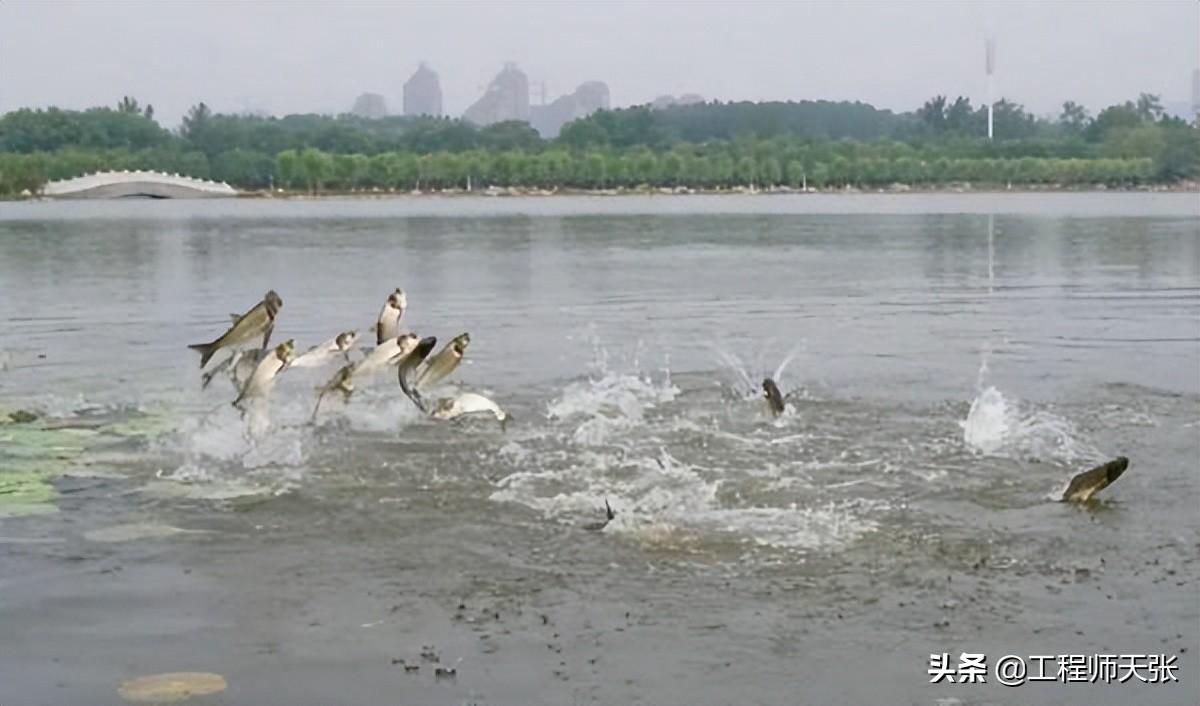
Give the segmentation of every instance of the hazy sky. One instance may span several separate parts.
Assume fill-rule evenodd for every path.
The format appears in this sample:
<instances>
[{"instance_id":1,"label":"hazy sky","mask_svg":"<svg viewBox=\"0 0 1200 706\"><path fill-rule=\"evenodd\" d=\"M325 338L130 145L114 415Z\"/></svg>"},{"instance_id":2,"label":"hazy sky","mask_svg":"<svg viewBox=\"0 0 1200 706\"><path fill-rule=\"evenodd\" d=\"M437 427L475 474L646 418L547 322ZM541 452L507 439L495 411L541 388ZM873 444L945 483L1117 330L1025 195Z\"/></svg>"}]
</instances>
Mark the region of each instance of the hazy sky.
<instances>
[{"instance_id":1,"label":"hazy sky","mask_svg":"<svg viewBox=\"0 0 1200 706\"><path fill-rule=\"evenodd\" d=\"M924 2L901 0L886 2L614 2L237 2L212 0L191 2L4 0L0 4L0 112L23 106L83 107L114 104L124 93L153 104L165 125L174 126L188 106L203 99L217 111L342 112L365 90L384 94L391 112L400 112L402 84L423 58L440 74L446 110L456 115L474 100L505 60L516 61L534 85L544 81L550 99L591 78L607 81L615 106L646 102L660 94L692 92L721 100L857 99L897 110L910 110L937 92L984 100L984 36L990 26L997 43L997 94L1012 98L1038 113L1055 112L1066 98L1096 109L1144 91L1161 94L1165 102L1190 102L1191 73L1200 63L1200 4L1194 0L1157 0L1145 2Z\"/></svg>"}]
</instances>

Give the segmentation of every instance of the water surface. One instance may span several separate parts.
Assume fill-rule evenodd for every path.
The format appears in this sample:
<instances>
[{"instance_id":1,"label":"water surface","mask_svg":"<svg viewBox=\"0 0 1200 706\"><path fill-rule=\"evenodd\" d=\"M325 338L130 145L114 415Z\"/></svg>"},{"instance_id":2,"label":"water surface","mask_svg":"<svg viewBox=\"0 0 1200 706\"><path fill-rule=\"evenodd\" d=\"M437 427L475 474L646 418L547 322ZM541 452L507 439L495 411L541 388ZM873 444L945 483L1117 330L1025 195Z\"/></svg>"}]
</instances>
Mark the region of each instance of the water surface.
<instances>
[{"instance_id":1,"label":"water surface","mask_svg":"<svg viewBox=\"0 0 1200 706\"><path fill-rule=\"evenodd\" d=\"M121 679L159 671L202 670L225 674L230 690L204 703L604 704L847 703L1177 704L1195 697L1200 646L1200 493L1200 216L1194 194L975 194L958 196L584 198L40 203L4 205L0 218L0 406L34 408L74 431L32 438L0 425L0 473L44 473L57 511L0 515L0 702L115 704ZM487 393L513 412L514 424L443 425L423 418L385 374L307 424L316 388L334 371L288 370L274 390L267 419L248 426L228 404L237 393L225 378L202 391L194 344L216 335L271 287L285 299L273 340L294 337L300 350L353 326L367 332L385 295L398 285L409 294L404 327L442 340L470 331L468 358L445 387ZM929 685L929 653L1022 654L1162 653L1179 656L1178 685ZM1052 502L1072 474L1123 453L1132 467L1091 509ZM792 396L784 417L769 418L756 386L769 374ZM455 680L436 681L422 646L459 670ZM619 514L601 533L581 529L600 518L606 498Z\"/></svg>"}]
</instances>

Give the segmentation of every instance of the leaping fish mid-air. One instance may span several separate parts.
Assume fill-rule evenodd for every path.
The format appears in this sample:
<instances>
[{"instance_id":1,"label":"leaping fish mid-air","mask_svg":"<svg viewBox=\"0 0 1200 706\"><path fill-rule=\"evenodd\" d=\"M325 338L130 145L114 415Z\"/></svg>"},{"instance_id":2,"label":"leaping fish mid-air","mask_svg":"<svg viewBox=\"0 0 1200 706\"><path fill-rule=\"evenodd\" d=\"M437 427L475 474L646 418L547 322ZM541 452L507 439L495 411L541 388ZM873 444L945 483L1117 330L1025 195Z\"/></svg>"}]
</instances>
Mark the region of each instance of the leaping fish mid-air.
<instances>
[{"instance_id":1,"label":"leaping fish mid-air","mask_svg":"<svg viewBox=\"0 0 1200 706\"><path fill-rule=\"evenodd\" d=\"M261 348L265 350L268 346L275 319L283 304L282 300L274 290L269 290L261 301L244 314L238 316L231 327L217 339L209 343L193 344L188 347L201 353L201 369L207 364L215 352L224 348L236 348L261 335L262 339Z\"/></svg>"},{"instance_id":2,"label":"leaping fish mid-air","mask_svg":"<svg viewBox=\"0 0 1200 706\"><path fill-rule=\"evenodd\" d=\"M465 354L466 349L470 342L470 337L468 333L462 333L453 339L436 355L427 361L423 369L418 373L413 387L418 393L429 390L453 372L461 362Z\"/></svg>"},{"instance_id":3,"label":"leaping fish mid-air","mask_svg":"<svg viewBox=\"0 0 1200 706\"><path fill-rule=\"evenodd\" d=\"M331 339L309 349L294 359L290 367L295 368L310 368L322 366L336 359L339 355L349 364L349 352L357 337L357 332L353 330L343 332Z\"/></svg>"},{"instance_id":4,"label":"leaping fish mid-air","mask_svg":"<svg viewBox=\"0 0 1200 706\"><path fill-rule=\"evenodd\" d=\"M253 373L243 387L238 397L232 404L236 407L244 411L243 402L250 399L266 397L269 393L278 375L287 368L291 361L294 350L294 341L290 339L276 346L272 353L264 356L255 368Z\"/></svg>"},{"instance_id":5,"label":"leaping fish mid-air","mask_svg":"<svg viewBox=\"0 0 1200 706\"><path fill-rule=\"evenodd\" d=\"M394 339L400 335L400 323L407 305L407 299L405 294L400 288L396 288L388 297L377 318L375 328L378 345L389 339Z\"/></svg>"},{"instance_id":6,"label":"leaping fish mid-air","mask_svg":"<svg viewBox=\"0 0 1200 706\"><path fill-rule=\"evenodd\" d=\"M319 389L319 395L311 418L315 419L325 396L334 391L341 391L346 402L354 390L354 379L370 374L389 365L403 365L404 359L417 348L419 342L416 335L410 333L385 341L377 346L362 360L355 364L349 364L339 369L329 381Z\"/></svg>"},{"instance_id":7,"label":"leaping fish mid-air","mask_svg":"<svg viewBox=\"0 0 1200 706\"><path fill-rule=\"evenodd\" d=\"M436 419L445 420L453 420L460 419L473 414L485 413L493 415L500 424L502 430L506 429L507 424L512 417L495 402L481 395L474 393L464 393L452 398L446 398L439 400L431 416Z\"/></svg>"},{"instance_id":8,"label":"leaping fish mid-air","mask_svg":"<svg viewBox=\"0 0 1200 706\"><path fill-rule=\"evenodd\" d=\"M417 390L413 379L418 366L424 362L436 344L438 338L430 336L420 340L414 350L402 359L402 361L398 366L398 377L399 385L406 396L423 412L428 412L427 406Z\"/></svg>"},{"instance_id":9,"label":"leaping fish mid-air","mask_svg":"<svg viewBox=\"0 0 1200 706\"><path fill-rule=\"evenodd\" d=\"M230 372L233 384L236 390L240 391L243 384L251 375L265 353L262 349L255 348L238 350L202 375L202 389L206 389L217 375L227 370Z\"/></svg>"}]
</instances>

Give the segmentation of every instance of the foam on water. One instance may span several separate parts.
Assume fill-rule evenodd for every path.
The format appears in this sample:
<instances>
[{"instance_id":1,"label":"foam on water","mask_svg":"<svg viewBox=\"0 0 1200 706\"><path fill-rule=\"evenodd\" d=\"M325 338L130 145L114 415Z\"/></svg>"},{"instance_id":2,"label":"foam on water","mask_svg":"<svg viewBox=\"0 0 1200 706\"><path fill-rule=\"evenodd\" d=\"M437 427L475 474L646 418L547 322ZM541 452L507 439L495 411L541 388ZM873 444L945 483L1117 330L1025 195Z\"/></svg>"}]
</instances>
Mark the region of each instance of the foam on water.
<instances>
[{"instance_id":1,"label":"foam on water","mask_svg":"<svg viewBox=\"0 0 1200 706\"><path fill-rule=\"evenodd\" d=\"M695 422L673 404L680 392L668 377L661 379L636 371L620 372L609 369L607 354L599 356L594 374L585 380L571 381L547 407L549 429L540 443L565 442L574 449L561 453L529 448L540 441L535 439L509 441L496 457L514 471L501 479L491 497L492 501L517 503L536 510L549 519L573 526L602 518L605 500L619 513L604 530L638 542L666 548L685 548L713 542L802 549L833 548L875 528L875 522L864 517L865 506L853 501L829 501L771 506L738 507L741 486L779 479L785 471L776 463L744 464L733 458L731 467L709 467L681 461L666 449L664 439L682 433L735 445L744 448L765 442ZM794 412L779 421L786 424Z\"/></svg>"}]
</instances>

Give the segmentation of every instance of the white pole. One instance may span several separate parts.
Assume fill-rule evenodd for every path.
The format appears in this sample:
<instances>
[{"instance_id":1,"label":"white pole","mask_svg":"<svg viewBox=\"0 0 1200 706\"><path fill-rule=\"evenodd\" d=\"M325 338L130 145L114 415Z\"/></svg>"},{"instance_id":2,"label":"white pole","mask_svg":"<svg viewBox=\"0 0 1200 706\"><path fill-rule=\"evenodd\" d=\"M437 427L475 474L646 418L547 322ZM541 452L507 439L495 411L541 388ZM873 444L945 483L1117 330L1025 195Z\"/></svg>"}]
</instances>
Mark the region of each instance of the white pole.
<instances>
[{"instance_id":1,"label":"white pole","mask_svg":"<svg viewBox=\"0 0 1200 706\"><path fill-rule=\"evenodd\" d=\"M986 62L987 84L987 135L990 142L993 138L993 114L994 92L994 83L993 79L995 44L993 39L989 38L986 41Z\"/></svg>"}]
</instances>

